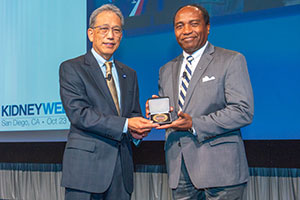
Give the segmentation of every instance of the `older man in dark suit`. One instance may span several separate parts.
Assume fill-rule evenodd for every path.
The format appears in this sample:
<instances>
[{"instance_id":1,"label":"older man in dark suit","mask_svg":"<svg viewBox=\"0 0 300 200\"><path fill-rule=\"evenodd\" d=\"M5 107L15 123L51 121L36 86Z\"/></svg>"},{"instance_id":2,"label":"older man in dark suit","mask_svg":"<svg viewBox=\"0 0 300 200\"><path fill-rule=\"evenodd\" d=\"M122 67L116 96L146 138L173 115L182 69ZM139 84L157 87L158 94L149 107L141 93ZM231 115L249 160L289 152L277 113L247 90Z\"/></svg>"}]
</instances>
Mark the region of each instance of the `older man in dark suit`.
<instances>
[{"instance_id":1,"label":"older man in dark suit","mask_svg":"<svg viewBox=\"0 0 300 200\"><path fill-rule=\"evenodd\" d=\"M122 26L124 22L123 16L118 8L112 5L108 4L102 6L94 11L91 15L88 33L89 40L93 43L93 49L86 54L76 58L63 62L60 67L60 92L62 101L67 115L71 123L69 135L64 154L63 163L62 184L66 189L65 200L72 200L109 199L120 199L129 200L133 189L133 168L132 153L130 141L137 142L148 134L151 128L157 126L151 122L142 117L139 101L137 76L134 70L121 63L113 58L113 54L119 46L122 36Z\"/></svg>"}]
</instances>

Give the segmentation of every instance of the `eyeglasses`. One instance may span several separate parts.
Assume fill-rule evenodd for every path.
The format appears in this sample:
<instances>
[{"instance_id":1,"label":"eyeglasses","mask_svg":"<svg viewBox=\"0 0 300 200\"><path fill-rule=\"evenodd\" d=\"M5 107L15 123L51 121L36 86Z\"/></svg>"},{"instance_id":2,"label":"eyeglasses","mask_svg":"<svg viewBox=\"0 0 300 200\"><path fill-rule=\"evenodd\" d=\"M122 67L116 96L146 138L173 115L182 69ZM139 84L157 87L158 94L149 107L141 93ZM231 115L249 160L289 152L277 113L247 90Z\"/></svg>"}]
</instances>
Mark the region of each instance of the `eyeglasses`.
<instances>
[{"instance_id":1,"label":"eyeglasses","mask_svg":"<svg viewBox=\"0 0 300 200\"><path fill-rule=\"evenodd\" d=\"M115 36L120 36L122 33L122 28L118 27L119 26L112 27L105 25L100 25L102 26L96 26L91 28L94 29L98 28L100 33L100 34L104 35L108 34L108 33L110 30L110 28Z\"/></svg>"}]
</instances>

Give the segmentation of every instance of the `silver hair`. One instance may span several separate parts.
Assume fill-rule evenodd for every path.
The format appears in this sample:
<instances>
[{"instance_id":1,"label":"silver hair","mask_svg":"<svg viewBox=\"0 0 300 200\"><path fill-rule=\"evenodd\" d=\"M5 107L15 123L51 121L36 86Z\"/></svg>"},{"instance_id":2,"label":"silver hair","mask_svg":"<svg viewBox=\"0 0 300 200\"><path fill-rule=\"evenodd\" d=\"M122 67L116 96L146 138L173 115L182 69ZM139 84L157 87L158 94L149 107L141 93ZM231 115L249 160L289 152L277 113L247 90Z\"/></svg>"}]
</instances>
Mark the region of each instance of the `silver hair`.
<instances>
[{"instance_id":1,"label":"silver hair","mask_svg":"<svg viewBox=\"0 0 300 200\"><path fill-rule=\"evenodd\" d=\"M122 26L124 25L124 18L119 8L112 4L105 4L103 5L92 12L92 13L89 20L89 27L93 27L95 24L96 19L97 15L104 11L111 11L113 12L120 18Z\"/></svg>"}]
</instances>

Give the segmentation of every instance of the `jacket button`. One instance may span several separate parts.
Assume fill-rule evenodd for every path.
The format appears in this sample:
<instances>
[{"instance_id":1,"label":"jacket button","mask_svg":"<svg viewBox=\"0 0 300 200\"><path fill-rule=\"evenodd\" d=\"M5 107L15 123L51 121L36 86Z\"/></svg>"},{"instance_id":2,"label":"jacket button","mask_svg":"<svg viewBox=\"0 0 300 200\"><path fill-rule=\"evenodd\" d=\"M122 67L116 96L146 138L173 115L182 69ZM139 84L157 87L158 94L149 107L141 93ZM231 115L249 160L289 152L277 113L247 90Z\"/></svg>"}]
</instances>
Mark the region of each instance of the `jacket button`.
<instances>
[{"instance_id":1,"label":"jacket button","mask_svg":"<svg viewBox=\"0 0 300 200\"><path fill-rule=\"evenodd\" d=\"M178 141L178 146L181 147L181 143L179 142Z\"/></svg>"}]
</instances>

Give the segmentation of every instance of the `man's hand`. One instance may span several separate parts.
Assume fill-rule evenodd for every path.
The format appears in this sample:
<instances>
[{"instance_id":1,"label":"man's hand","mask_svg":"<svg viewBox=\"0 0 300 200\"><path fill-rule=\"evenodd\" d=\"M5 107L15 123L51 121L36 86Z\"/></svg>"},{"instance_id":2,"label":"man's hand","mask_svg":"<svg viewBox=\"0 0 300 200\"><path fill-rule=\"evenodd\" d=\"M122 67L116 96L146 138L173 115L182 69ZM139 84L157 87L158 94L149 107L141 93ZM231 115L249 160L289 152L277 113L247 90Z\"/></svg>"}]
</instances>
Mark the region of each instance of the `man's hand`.
<instances>
[{"instance_id":1,"label":"man's hand","mask_svg":"<svg viewBox=\"0 0 300 200\"><path fill-rule=\"evenodd\" d=\"M179 111L178 114L179 118L171 123L172 124L168 124L162 125L156 128L157 129L163 129L172 128L176 130L183 131L185 131L191 128L192 128L192 117L188 114L181 111Z\"/></svg>"},{"instance_id":2,"label":"man's hand","mask_svg":"<svg viewBox=\"0 0 300 200\"><path fill-rule=\"evenodd\" d=\"M150 132L145 132L141 134L140 134L132 130L129 130L129 131L133 138L140 140L147 136L148 136L148 133Z\"/></svg>"},{"instance_id":3,"label":"man's hand","mask_svg":"<svg viewBox=\"0 0 300 200\"><path fill-rule=\"evenodd\" d=\"M152 128L155 128L160 125L156 124L155 124L151 121L141 117L133 117L128 119L128 127L130 131L130 133L142 135L143 134L146 132L150 132Z\"/></svg>"}]
</instances>

